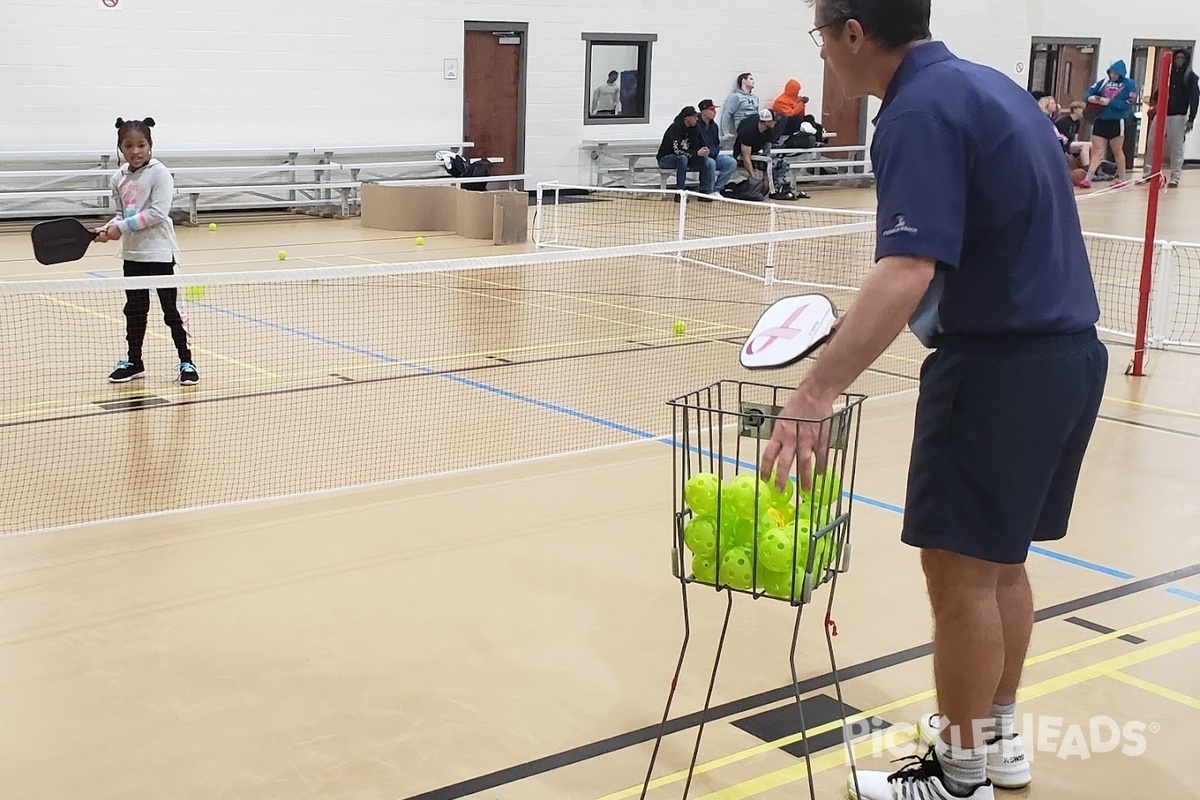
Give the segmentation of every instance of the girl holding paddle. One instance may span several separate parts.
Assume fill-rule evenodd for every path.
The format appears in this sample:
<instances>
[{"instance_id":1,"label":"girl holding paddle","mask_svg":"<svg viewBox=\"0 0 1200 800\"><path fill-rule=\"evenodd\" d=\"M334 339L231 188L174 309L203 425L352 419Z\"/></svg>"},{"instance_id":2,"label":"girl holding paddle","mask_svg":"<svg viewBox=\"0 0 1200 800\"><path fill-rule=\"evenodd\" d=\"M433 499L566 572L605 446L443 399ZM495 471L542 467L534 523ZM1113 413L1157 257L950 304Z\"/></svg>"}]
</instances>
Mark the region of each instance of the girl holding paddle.
<instances>
[{"instance_id":1,"label":"girl holding paddle","mask_svg":"<svg viewBox=\"0 0 1200 800\"><path fill-rule=\"evenodd\" d=\"M167 168L152 156L152 128L156 123L149 117L144 120L117 120L118 145L125 162L112 178L112 188L119 214L96 231L99 242L122 241L123 276L138 277L174 274L178 246L170 213L174 190L173 177ZM129 358L119 361L109 378L110 382L121 383L145 377L142 349L150 303L148 289L126 290L125 316ZM157 288L157 293L166 323L179 356L178 379L182 385L194 385L200 377L192 360L187 314L179 307L176 288Z\"/></svg>"}]
</instances>

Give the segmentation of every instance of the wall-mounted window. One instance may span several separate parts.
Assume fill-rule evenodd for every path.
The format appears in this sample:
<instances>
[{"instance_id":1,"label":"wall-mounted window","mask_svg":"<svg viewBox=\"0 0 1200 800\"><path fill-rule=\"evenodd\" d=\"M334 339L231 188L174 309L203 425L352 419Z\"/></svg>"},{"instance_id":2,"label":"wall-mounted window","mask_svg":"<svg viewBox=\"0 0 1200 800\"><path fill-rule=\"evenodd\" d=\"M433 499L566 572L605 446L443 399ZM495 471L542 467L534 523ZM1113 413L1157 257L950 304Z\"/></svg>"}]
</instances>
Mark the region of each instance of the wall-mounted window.
<instances>
[{"instance_id":1,"label":"wall-mounted window","mask_svg":"<svg viewBox=\"0 0 1200 800\"><path fill-rule=\"evenodd\" d=\"M624 34L582 33L586 46L584 93L584 122L589 125L610 124L636 124L649 122L652 46L657 39L657 34Z\"/></svg>"}]
</instances>

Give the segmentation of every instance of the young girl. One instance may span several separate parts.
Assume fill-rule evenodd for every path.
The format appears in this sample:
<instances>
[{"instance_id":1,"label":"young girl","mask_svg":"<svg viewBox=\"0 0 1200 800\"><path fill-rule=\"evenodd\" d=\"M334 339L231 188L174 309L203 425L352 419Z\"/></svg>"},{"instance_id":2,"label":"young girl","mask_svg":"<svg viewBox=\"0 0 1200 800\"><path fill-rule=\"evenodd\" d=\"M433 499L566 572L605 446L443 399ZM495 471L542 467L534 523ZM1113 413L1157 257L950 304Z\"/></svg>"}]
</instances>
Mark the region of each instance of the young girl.
<instances>
[{"instance_id":1,"label":"young girl","mask_svg":"<svg viewBox=\"0 0 1200 800\"><path fill-rule=\"evenodd\" d=\"M152 157L151 129L156 123L149 117L142 121L117 119L118 145L126 163L114 174L111 185L119 214L97 230L99 242L122 241L123 272L126 277L141 277L173 274L178 247L172 222L169 216L174 193L173 177L162 163ZM145 377L142 349L150 303L148 289L126 290L127 299L124 308L129 359L120 361L109 377L110 382L121 383ZM198 383L199 375L192 361L187 314L179 309L176 288L158 288L157 293L164 317L179 355L178 380L183 386Z\"/></svg>"}]
</instances>

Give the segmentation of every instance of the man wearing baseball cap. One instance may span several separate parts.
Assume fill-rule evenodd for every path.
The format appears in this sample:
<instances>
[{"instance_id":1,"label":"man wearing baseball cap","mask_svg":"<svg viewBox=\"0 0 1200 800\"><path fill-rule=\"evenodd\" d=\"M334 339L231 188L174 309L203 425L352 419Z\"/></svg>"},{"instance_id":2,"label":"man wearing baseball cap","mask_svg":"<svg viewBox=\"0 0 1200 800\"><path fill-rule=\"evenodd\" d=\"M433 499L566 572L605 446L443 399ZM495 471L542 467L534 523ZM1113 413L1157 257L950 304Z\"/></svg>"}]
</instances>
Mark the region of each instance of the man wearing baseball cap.
<instances>
[{"instance_id":1,"label":"man wearing baseball cap","mask_svg":"<svg viewBox=\"0 0 1200 800\"><path fill-rule=\"evenodd\" d=\"M716 120L718 106L710 99L704 99L698 105L700 115L695 130L697 132L699 145L696 149L698 155L713 161L716 178L713 187L705 187L702 180L701 191L705 193L720 193L729 182L737 167L737 162L733 157L720 152L721 134L719 124Z\"/></svg>"},{"instance_id":2,"label":"man wearing baseball cap","mask_svg":"<svg viewBox=\"0 0 1200 800\"><path fill-rule=\"evenodd\" d=\"M677 179L675 188L680 192L686 189L687 173L691 170L699 171L701 178L701 192L711 194L715 179L715 161L706 157L707 151L700 147L696 126L699 119L699 113L694 106L687 106L682 109L664 135L657 154L657 163L660 168L666 170L675 169ZM677 202L680 195L676 195Z\"/></svg>"},{"instance_id":3,"label":"man wearing baseball cap","mask_svg":"<svg viewBox=\"0 0 1200 800\"><path fill-rule=\"evenodd\" d=\"M734 153L752 180L760 180L764 177L757 171L751 158L752 155L768 155L773 136L775 121L774 113L769 109L763 108L756 115L746 119L739 125L734 145Z\"/></svg>"}]
</instances>

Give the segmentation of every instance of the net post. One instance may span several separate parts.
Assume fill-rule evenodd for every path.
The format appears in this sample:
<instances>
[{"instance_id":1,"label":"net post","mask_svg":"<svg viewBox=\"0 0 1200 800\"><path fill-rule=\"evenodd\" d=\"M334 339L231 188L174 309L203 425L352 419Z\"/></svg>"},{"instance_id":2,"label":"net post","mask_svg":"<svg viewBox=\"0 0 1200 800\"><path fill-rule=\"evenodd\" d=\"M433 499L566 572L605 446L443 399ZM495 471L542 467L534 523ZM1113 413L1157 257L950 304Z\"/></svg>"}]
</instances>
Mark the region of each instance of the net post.
<instances>
[{"instance_id":1,"label":"net post","mask_svg":"<svg viewBox=\"0 0 1200 800\"><path fill-rule=\"evenodd\" d=\"M1174 262L1175 242L1163 242L1159 262L1158 279L1154 285L1153 294L1154 318L1149 327L1148 336L1148 347L1162 348L1169 334L1169 317L1172 307L1172 293L1174 289Z\"/></svg>"},{"instance_id":2,"label":"net post","mask_svg":"<svg viewBox=\"0 0 1200 800\"><path fill-rule=\"evenodd\" d=\"M554 193L555 199L554 203L555 209L554 222L552 230L552 240L555 244L559 242L559 222L561 215L561 187L555 182Z\"/></svg>"},{"instance_id":3,"label":"net post","mask_svg":"<svg viewBox=\"0 0 1200 800\"><path fill-rule=\"evenodd\" d=\"M536 199L534 223L534 242L535 246L540 246L543 242L541 236L544 211L544 183L538 182L536 190Z\"/></svg>"},{"instance_id":4,"label":"net post","mask_svg":"<svg viewBox=\"0 0 1200 800\"><path fill-rule=\"evenodd\" d=\"M1163 109L1156 114L1153 135L1155 144L1150 189L1147 206L1147 214L1142 269L1139 290L1139 301L1133 358L1127 373L1138 378L1144 376L1145 356L1149 305L1153 278L1154 248L1160 195L1163 188L1163 177L1162 172L1167 114L1165 104L1170 98L1170 80L1174 54L1173 50L1164 50L1160 59L1159 70L1159 104Z\"/></svg>"},{"instance_id":5,"label":"net post","mask_svg":"<svg viewBox=\"0 0 1200 800\"><path fill-rule=\"evenodd\" d=\"M678 224L677 241L681 243L686 240L686 209L688 200L688 196L686 191L680 189L679 194L680 199L679 203ZM676 252L676 257L677 265L683 264L682 249Z\"/></svg>"},{"instance_id":6,"label":"net post","mask_svg":"<svg viewBox=\"0 0 1200 800\"><path fill-rule=\"evenodd\" d=\"M776 242L773 240L767 243L766 265L764 278L766 286L770 286L774 284L775 263L775 252ZM773 234L777 231L777 214L778 210L775 205L771 205L769 211L769 232Z\"/></svg>"}]
</instances>

